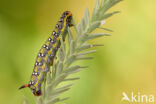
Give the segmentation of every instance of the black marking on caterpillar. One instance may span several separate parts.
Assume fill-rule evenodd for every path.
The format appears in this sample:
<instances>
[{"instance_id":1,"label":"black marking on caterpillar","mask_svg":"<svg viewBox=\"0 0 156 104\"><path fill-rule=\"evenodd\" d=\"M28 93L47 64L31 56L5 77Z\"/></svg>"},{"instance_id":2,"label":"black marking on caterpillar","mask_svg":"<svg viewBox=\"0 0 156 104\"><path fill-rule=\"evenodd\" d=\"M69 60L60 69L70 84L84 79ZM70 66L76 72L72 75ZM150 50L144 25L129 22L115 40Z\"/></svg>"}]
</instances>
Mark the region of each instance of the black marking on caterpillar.
<instances>
[{"instance_id":1,"label":"black marking on caterpillar","mask_svg":"<svg viewBox=\"0 0 156 104\"><path fill-rule=\"evenodd\" d=\"M33 71L32 76L31 74L31 78L29 82L29 83L24 85L19 88L20 89L24 88L29 87L34 95L36 96L40 96L42 94L41 89L41 85L44 79L46 74L50 69L50 67L53 63L54 58L58 49L60 46L60 38L64 38L62 39L65 40L65 37L67 32L67 28L71 26L73 26L72 21L72 13L69 11L65 11L62 15L55 27L55 28L51 35L47 40L40 50L38 56L37 56Z\"/></svg>"}]
</instances>

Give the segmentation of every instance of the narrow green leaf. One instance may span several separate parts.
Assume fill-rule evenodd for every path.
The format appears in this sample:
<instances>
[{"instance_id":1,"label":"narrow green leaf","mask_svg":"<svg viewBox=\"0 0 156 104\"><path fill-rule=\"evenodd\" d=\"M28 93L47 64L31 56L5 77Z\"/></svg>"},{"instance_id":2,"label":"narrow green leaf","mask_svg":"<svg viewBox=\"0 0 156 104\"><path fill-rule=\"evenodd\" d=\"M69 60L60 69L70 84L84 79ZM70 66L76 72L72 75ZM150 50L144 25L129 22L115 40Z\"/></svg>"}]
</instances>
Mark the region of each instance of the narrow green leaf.
<instances>
[{"instance_id":1,"label":"narrow green leaf","mask_svg":"<svg viewBox=\"0 0 156 104\"><path fill-rule=\"evenodd\" d=\"M101 22L99 21L95 21L97 22L93 22L89 27L87 31L87 33L90 33L100 26Z\"/></svg>"},{"instance_id":2,"label":"narrow green leaf","mask_svg":"<svg viewBox=\"0 0 156 104\"><path fill-rule=\"evenodd\" d=\"M71 74L81 71L81 69L76 69L73 71L71 71L67 73L68 75Z\"/></svg>"},{"instance_id":3,"label":"narrow green leaf","mask_svg":"<svg viewBox=\"0 0 156 104\"><path fill-rule=\"evenodd\" d=\"M60 101L64 101L69 99L71 97L65 97L67 98L60 99Z\"/></svg>"},{"instance_id":4,"label":"narrow green leaf","mask_svg":"<svg viewBox=\"0 0 156 104\"><path fill-rule=\"evenodd\" d=\"M73 36L71 31L69 27L68 29L68 43L70 46L72 39L73 41Z\"/></svg>"},{"instance_id":5,"label":"narrow green leaf","mask_svg":"<svg viewBox=\"0 0 156 104\"><path fill-rule=\"evenodd\" d=\"M67 85L66 85L57 89L58 90L60 90L71 87L73 84L69 84Z\"/></svg>"},{"instance_id":6,"label":"narrow green leaf","mask_svg":"<svg viewBox=\"0 0 156 104\"><path fill-rule=\"evenodd\" d=\"M79 36L84 32L85 28L85 22L84 18L82 18L80 23L78 25L78 29L77 27L78 31Z\"/></svg>"},{"instance_id":7,"label":"narrow green leaf","mask_svg":"<svg viewBox=\"0 0 156 104\"><path fill-rule=\"evenodd\" d=\"M100 20L106 19L112 16L117 13L120 13L120 11L113 11L115 12L111 12L104 15L100 17Z\"/></svg>"},{"instance_id":8,"label":"narrow green leaf","mask_svg":"<svg viewBox=\"0 0 156 104\"><path fill-rule=\"evenodd\" d=\"M96 50L91 50L81 53L80 53L76 56L82 56L87 54L96 52Z\"/></svg>"},{"instance_id":9,"label":"narrow green leaf","mask_svg":"<svg viewBox=\"0 0 156 104\"><path fill-rule=\"evenodd\" d=\"M76 77L74 78L69 78L63 80L65 81L71 81L80 79L80 77Z\"/></svg>"},{"instance_id":10,"label":"narrow green leaf","mask_svg":"<svg viewBox=\"0 0 156 104\"><path fill-rule=\"evenodd\" d=\"M59 102L60 99L58 98L53 99L51 101L51 99L46 102L46 104L56 104L54 103Z\"/></svg>"},{"instance_id":11,"label":"narrow green leaf","mask_svg":"<svg viewBox=\"0 0 156 104\"><path fill-rule=\"evenodd\" d=\"M83 31L84 33L85 28L86 30L87 25L85 21L85 16L82 20L82 24L81 22Z\"/></svg>"},{"instance_id":12,"label":"narrow green leaf","mask_svg":"<svg viewBox=\"0 0 156 104\"><path fill-rule=\"evenodd\" d=\"M99 0L95 0L95 4L92 15L92 21L96 18L99 7Z\"/></svg>"},{"instance_id":13,"label":"narrow green leaf","mask_svg":"<svg viewBox=\"0 0 156 104\"><path fill-rule=\"evenodd\" d=\"M72 56L68 56L70 57L66 59L65 64L67 66L71 65L75 60L76 56L74 55L70 55Z\"/></svg>"},{"instance_id":14,"label":"narrow green leaf","mask_svg":"<svg viewBox=\"0 0 156 104\"><path fill-rule=\"evenodd\" d=\"M101 29L111 32L113 32L113 30L107 28L99 27L99 29Z\"/></svg>"},{"instance_id":15,"label":"narrow green leaf","mask_svg":"<svg viewBox=\"0 0 156 104\"><path fill-rule=\"evenodd\" d=\"M56 70L56 76L60 75L62 73L63 67L63 63L61 61L58 65L57 69Z\"/></svg>"},{"instance_id":16,"label":"narrow green leaf","mask_svg":"<svg viewBox=\"0 0 156 104\"><path fill-rule=\"evenodd\" d=\"M67 85L66 85L62 87L55 89L57 90L52 90L54 91L50 94L48 95L51 95L50 98L51 96L56 97L63 92L68 91L66 90L70 90L68 89L74 84L69 84Z\"/></svg>"},{"instance_id":17,"label":"narrow green leaf","mask_svg":"<svg viewBox=\"0 0 156 104\"><path fill-rule=\"evenodd\" d=\"M52 79L53 81L56 76L56 70L59 63L56 61L55 60L52 68Z\"/></svg>"},{"instance_id":18,"label":"narrow green leaf","mask_svg":"<svg viewBox=\"0 0 156 104\"><path fill-rule=\"evenodd\" d=\"M109 0L101 0L101 10L103 8L108 1Z\"/></svg>"},{"instance_id":19,"label":"narrow green leaf","mask_svg":"<svg viewBox=\"0 0 156 104\"><path fill-rule=\"evenodd\" d=\"M49 72L47 72L47 79L46 77L47 81L47 84L50 84L52 80L51 73Z\"/></svg>"},{"instance_id":20,"label":"narrow green leaf","mask_svg":"<svg viewBox=\"0 0 156 104\"><path fill-rule=\"evenodd\" d=\"M72 40L69 48L70 52L69 55L72 55L74 53L75 49L75 44L74 40Z\"/></svg>"},{"instance_id":21,"label":"narrow green leaf","mask_svg":"<svg viewBox=\"0 0 156 104\"><path fill-rule=\"evenodd\" d=\"M60 98L53 98L55 99L51 99L46 102L46 104L54 104L58 102L59 102Z\"/></svg>"},{"instance_id":22,"label":"narrow green leaf","mask_svg":"<svg viewBox=\"0 0 156 104\"><path fill-rule=\"evenodd\" d=\"M76 19L72 18L72 22L75 30L76 32L76 37L78 37L78 30L76 26L75 20ZM71 35L73 36L72 33Z\"/></svg>"},{"instance_id":23,"label":"narrow green leaf","mask_svg":"<svg viewBox=\"0 0 156 104\"><path fill-rule=\"evenodd\" d=\"M52 92L50 96L52 97L56 97L62 93L63 93L69 90L71 88L66 88L62 89L57 90L59 89L57 89Z\"/></svg>"},{"instance_id":24,"label":"narrow green leaf","mask_svg":"<svg viewBox=\"0 0 156 104\"><path fill-rule=\"evenodd\" d=\"M110 36L112 34L104 33L94 33L90 34L86 34L83 36L81 36L81 38L79 42L80 44L78 46L79 48L82 44L83 46L83 43L87 42L86 41L94 39L99 37L106 36Z\"/></svg>"},{"instance_id":25,"label":"narrow green leaf","mask_svg":"<svg viewBox=\"0 0 156 104\"><path fill-rule=\"evenodd\" d=\"M90 19L89 16L89 11L88 6L85 11L85 22L86 26L90 25L89 24ZM86 28L87 28L87 27L86 27Z\"/></svg>"},{"instance_id":26,"label":"narrow green leaf","mask_svg":"<svg viewBox=\"0 0 156 104\"><path fill-rule=\"evenodd\" d=\"M62 38L59 40L61 41L61 45L60 49L61 49L64 56L65 58L66 52L65 44Z\"/></svg>"},{"instance_id":27,"label":"narrow green leaf","mask_svg":"<svg viewBox=\"0 0 156 104\"><path fill-rule=\"evenodd\" d=\"M109 7L107 10L112 7L116 4L120 2L120 1L124 1L122 0L110 0L110 4L109 5L108 3Z\"/></svg>"},{"instance_id":28,"label":"narrow green leaf","mask_svg":"<svg viewBox=\"0 0 156 104\"><path fill-rule=\"evenodd\" d=\"M56 77L55 81L53 83L53 87L57 86L63 79L64 81L64 78L69 74L66 73L64 73Z\"/></svg>"},{"instance_id":29,"label":"narrow green leaf","mask_svg":"<svg viewBox=\"0 0 156 104\"><path fill-rule=\"evenodd\" d=\"M78 24L77 28L78 32L77 39L82 35L83 31L83 18L82 18L80 23Z\"/></svg>"},{"instance_id":30,"label":"narrow green leaf","mask_svg":"<svg viewBox=\"0 0 156 104\"><path fill-rule=\"evenodd\" d=\"M47 102L46 104L54 104L58 102L64 101L70 98L68 97L61 99L60 98L56 98L48 101Z\"/></svg>"},{"instance_id":31,"label":"narrow green leaf","mask_svg":"<svg viewBox=\"0 0 156 104\"><path fill-rule=\"evenodd\" d=\"M65 73L76 70L77 69L82 68L78 65L74 66L68 68L63 71Z\"/></svg>"},{"instance_id":32,"label":"narrow green leaf","mask_svg":"<svg viewBox=\"0 0 156 104\"><path fill-rule=\"evenodd\" d=\"M85 42L85 41L87 38L88 37L87 34L85 34L81 35L81 36L77 41L77 47L78 47L82 46Z\"/></svg>"},{"instance_id":33,"label":"narrow green leaf","mask_svg":"<svg viewBox=\"0 0 156 104\"><path fill-rule=\"evenodd\" d=\"M93 44L93 47L100 46L105 46L102 44Z\"/></svg>"},{"instance_id":34,"label":"narrow green leaf","mask_svg":"<svg viewBox=\"0 0 156 104\"><path fill-rule=\"evenodd\" d=\"M82 66L84 67L80 66L76 65L77 66L73 66L64 70L64 73L68 73L76 71L80 69L87 68L89 67L87 66Z\"/></svg>"},{"instance_id":35,"label":"narrow green leaf","mask_svg":"<svg viewBox=\"0 0 156 104\"><path fill-rule=\"evenodd\" d=\"M105 36L111 36L111 34L105 33L91 33L93 34L89 34L85 41L86 41L100 37Z\"/></svg>"},{"instance_id":36,"label":"narrow green leaf","mask_svg":"<svg viewBox=\"0 0 156 104\"><path fill-rule=\"evenodd\" d=\"M79 56L75 59L80 60L86 60L93 59L93 57L87 57Z\"/></svg>"},{"instance_id":37,"label":"narrow green leaf","mask_svg":"<svg viewBox=\"0 0 156 104\"><path fill-rule=\"evenodd\" d=\"M103 14L104 13L107 11L116 4L121 1L123 0L106 0L108 1L105 3L105 6L104 4L101 10Z\"/></svg>"},{"instance_id":38,"label":"narrow green leaf","mask_svg":"<svg viewBox=\"0 0 156 104\"><path fill-rule=\"evenodd\" d=\"M58 51L58 58L61 62L62 61L65 59L65 56L62 48L61 47Z\"/></svg>"},{"instance_id":39,"label":"narrow green leaf","mask_svg":"<svg viewBox=\"0 0 156 104\"><path fill-rule=\"evenodd\" d=\"M83 44L83 45L77 48L76 51L79 52L90 48L94 46L93 45L87 44Z\"/></svg>"}]
</instances>

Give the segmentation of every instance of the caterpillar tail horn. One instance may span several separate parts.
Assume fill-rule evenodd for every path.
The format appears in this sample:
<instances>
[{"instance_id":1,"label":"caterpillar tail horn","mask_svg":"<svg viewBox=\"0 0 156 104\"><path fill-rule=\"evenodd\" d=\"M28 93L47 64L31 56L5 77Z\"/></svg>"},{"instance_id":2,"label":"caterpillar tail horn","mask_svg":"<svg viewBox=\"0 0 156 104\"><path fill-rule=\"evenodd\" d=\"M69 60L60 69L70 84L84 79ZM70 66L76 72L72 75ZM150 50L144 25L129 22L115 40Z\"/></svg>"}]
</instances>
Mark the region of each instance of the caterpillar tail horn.
<instances>
[{"instance_id":1,"label":"caterpillar tail horn","mask_svg":"<svg viewBox=\"0 0 156 104\"><path fill-rule=\"evenodd\" d=\"M26 84L22 86L18 89L22 89L30 86L29 85L29 84Z\"/></svg>"}]
</instances>

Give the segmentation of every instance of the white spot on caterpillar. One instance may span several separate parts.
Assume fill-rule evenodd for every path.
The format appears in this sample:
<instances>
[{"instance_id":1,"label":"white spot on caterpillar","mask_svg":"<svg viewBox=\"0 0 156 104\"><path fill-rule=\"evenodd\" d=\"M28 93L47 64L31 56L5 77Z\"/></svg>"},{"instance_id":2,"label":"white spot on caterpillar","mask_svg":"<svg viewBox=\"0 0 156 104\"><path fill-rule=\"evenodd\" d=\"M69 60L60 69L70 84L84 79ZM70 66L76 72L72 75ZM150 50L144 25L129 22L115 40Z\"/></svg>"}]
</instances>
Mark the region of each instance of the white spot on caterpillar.
<instances>
[{"instance_id":1,"label":"white spot on caterpillar","mask_svg":"<svg viewBox=\"0 0 156 104\"><path fill-rule=\"evenodd\" d=\"M52 34L55 35L56 33L54 30Z\"/></svg>"}]
</instances>

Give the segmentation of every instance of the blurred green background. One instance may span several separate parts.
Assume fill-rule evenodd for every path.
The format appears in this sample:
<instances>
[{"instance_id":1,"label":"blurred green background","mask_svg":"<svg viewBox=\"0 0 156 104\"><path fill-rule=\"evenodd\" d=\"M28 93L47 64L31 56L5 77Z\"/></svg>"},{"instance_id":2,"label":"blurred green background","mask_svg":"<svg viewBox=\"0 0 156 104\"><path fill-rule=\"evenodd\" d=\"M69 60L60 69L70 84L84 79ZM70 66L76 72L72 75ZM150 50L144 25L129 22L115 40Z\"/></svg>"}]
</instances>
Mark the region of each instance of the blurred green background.
<instances>
[{"instance_id":1,"label":"blurred green background","mask_svg":"<svg viewBox=\"0 0 156 104\"><path fill-rule=\"evenodd\" d=\"M70 96L71 98L65 102L68 104L118 104L122 103L121 100L123 91L129 94L133 91L135 93L147 94L148 95L152 94L156 97L156 35L156 12L155 14L156 6L156 0L125 0L118 4L109 11L118 10L122 12L106 20L106 24L103 26L114 30L112 37L107 37L94 40L93 43L105 44L105 47L97 47L97 53L92 54L95 58L89 61L82 61L82 64L89 65L88 69L82 71L76 75L81 77L81 79L74 82L75 84L72 89L64 94L66 96ZM94 5L94 0L0 0L0 83L0 104L22 104L25 97L33 104L33 96L30 90L26 89L19 91L18 87L28 82L33 69L33 67L37 53L41 46L48 37L52 31L54 27L56 22L59 18L63 11L68 10L72 11L77 24L82 17L84 13L85 8L87 5L91 11ZM98 33L103 31L97 30Z\"/></svg>"}]
</instances>

